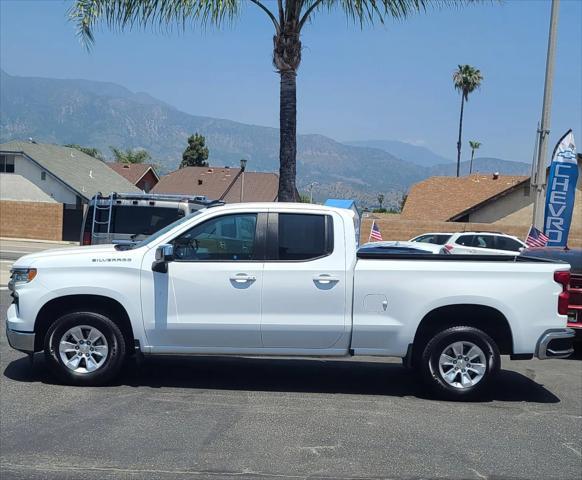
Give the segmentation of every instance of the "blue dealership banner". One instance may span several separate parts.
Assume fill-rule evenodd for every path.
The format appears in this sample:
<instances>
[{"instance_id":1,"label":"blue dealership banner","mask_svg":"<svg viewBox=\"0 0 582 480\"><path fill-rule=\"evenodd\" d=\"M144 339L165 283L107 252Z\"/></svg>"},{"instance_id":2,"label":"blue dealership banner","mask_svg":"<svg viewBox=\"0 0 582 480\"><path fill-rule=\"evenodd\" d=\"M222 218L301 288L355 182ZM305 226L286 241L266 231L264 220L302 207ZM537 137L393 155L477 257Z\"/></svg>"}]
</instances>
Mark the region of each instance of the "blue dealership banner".
<instances>
[{"instance_id":1,"label":"blue dealership banner","mask_svg":"<svg viewBox=\"0 0 582 480\"><path fill-rule=\"evenodd\" d=\"M576 157L576 152L573 133L570 129L560 140L554 150L547 185L544 226L544 233L549 238L547 246L566 246L573 212L578 174L578 167Z\"/></svg>"}]
</instances>

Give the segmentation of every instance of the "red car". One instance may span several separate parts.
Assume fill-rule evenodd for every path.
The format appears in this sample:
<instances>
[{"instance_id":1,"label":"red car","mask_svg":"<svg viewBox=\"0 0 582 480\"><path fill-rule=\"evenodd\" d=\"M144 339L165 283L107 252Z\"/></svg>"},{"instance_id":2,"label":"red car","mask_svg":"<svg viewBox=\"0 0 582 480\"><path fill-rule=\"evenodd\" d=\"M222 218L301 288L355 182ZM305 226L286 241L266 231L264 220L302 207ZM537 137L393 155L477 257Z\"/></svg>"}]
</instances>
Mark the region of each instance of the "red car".
<instances>
[{"instance_id":1,"label":"red car","mask_svg":"<svg viewBox=\"0 0 582 480\"><path fill-rule=\"evenodd\" d=\"M543 247L541 248L529 248L521 253L524 256L530 256L555 260L560 260L571 264L571 275L569 289L568 327L576 330L576 340L582 340L582 248Z\"/></svg>"}]
</instances>

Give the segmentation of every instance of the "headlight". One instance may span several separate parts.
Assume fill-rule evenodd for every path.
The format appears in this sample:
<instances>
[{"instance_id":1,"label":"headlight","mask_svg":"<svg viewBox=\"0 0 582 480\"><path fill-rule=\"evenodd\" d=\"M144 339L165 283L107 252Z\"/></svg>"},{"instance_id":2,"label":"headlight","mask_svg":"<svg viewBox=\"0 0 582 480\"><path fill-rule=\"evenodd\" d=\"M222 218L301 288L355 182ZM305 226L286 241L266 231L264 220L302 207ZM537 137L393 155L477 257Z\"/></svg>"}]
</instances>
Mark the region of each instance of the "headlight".
<instances>
[{"instance_id":1,"label":"headlight","mask_svg":"<svg viewBox=\"0 0 582 480\"><path fill-rule=\"evenodd\" d=\"M35 278L37 274L37 270L33 268L15 268L11 270L11 278L10 282L11 286L27 283L31 281Z\"/></svg>"}]
</instances>

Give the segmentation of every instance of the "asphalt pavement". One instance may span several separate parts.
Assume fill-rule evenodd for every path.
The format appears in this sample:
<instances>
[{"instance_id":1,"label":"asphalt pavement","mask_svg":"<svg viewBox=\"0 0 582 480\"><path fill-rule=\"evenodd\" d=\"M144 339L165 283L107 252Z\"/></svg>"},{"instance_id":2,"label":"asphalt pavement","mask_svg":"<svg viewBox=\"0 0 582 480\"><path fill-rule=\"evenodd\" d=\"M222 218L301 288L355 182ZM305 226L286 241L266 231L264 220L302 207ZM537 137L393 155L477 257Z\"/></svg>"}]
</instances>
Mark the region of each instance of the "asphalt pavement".
<instances>
[{"instance_id":1,"label":"asphalt pavement","mask_svg":"<svg viewBox=\"0 0 582 480\"><path fill-rule=\"evenodd\" d=\"M301 479L305 478L346 479L577 479L582 478L582 360L569 360L512 362L505 358L497 387L482 402L458 403L427 399L414 377L394 359L265 359L210 357L170 357L149 359L141 366L128 362L118 383L108 387L83 388L60 385L48 373L41 353L36 355L32 366L26 356L9 348L3 330L0 337L1 383L1 479L269 479ZM0 291L0 315L4 318L9 296Z\"/></svg>"}]
</instances>

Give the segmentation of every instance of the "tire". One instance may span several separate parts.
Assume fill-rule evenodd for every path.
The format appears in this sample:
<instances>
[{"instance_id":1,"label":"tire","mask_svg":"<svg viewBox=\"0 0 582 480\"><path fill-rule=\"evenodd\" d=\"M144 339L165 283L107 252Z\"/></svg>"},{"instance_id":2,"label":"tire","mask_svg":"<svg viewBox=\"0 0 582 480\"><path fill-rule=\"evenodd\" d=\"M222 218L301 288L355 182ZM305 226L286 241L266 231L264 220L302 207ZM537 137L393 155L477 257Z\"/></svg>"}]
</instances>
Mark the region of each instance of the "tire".
<instances>
[{"instance_id":1,"label":"tire","mask_svg":"<svg viewBox=\"0 0 582 480\"><path fill-rule=\"evenodd\" d=\"M125 340L118 326L106 315L94 312L76 312L66 314L55 321L49 329L45 337L44 348L45 357L51 371L64 382L71 385L92 386L107 384L116 376L123 363L126 352Z\"/></svg>"},{"instance_id":2,"label":"tire","mask_svg":"<svg viewBox=\"0 0 582 480\"><path fill-rule=\"evenodd\" d=\"M497 346L493 339L484 332L474 327L462 326L455 326L442 331L435 335L425 346L417 365L422 380L434 395L442 399L462 401L478 399L486 392L500 368L500 354Z\"/></svg>"}]
</instances>

